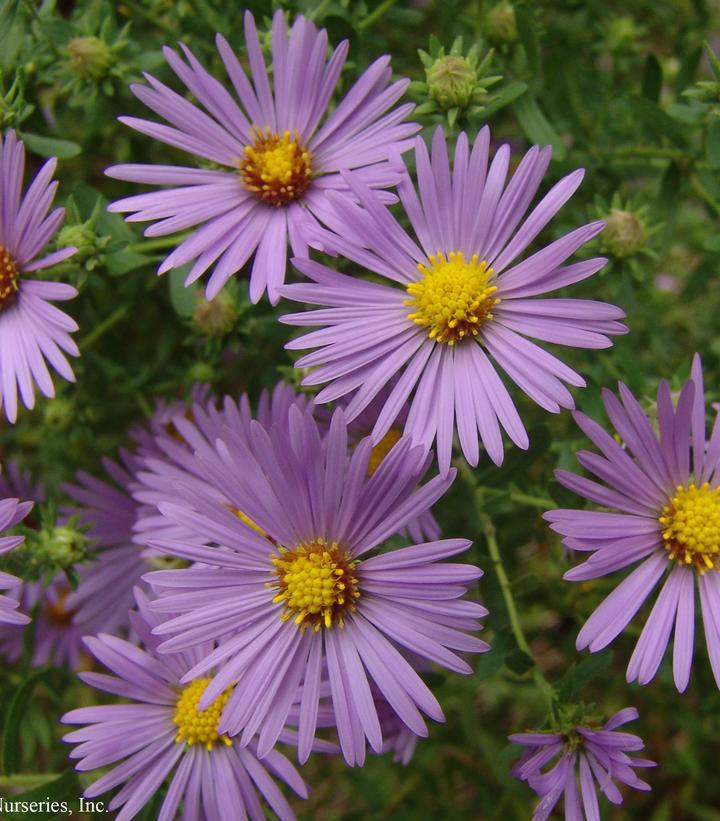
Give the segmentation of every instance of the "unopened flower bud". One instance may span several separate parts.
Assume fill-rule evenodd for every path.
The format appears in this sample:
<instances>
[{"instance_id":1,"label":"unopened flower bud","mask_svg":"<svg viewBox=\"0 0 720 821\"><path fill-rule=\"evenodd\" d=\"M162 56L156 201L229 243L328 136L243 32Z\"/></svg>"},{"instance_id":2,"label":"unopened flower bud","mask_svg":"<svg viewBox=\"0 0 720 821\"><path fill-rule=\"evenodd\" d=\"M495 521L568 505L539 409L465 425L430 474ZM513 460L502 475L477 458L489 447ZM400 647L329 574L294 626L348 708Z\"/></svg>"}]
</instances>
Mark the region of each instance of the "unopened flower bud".
<instances>
[{"instance_id":1,"label":"unopened flower bud","mask_svg":"<svg viewBox=\"0 0 720 821\"><path fill-rule=\"evenodd\" d=\"M507 2L501 2L490 9L485 18L484 31L488 39L496 43L510 43L516 41L518 37L517 25L515 11L512 5Z\"/></svg>"},{"instance_id":2,"label":"unopened flower bud","mask_svg":"<svg viewBox=\"0 0 720 821\"><path fill-rule=\"evenodd\" d=\"M221 291L213 300L209 301L203 297L199 297L193 314L193 321L198 330L209 337L222 337L232 330L238 318L238 311L236 303L232 296L225 291Z\"/></svg>"},{"instance_id":3,"label":"unopened flower bud","mask_svg":"<svg viewBox=\"0 0 720 821\"><path fill-rule=\"evenodd\" d=\"M107 44L96 36L74 38L70 41L67 47L73 72L84 79L100 79L105 75L112 62L112 54Z\"/></svg>"},{"instance_id":4,"label":"unopened flower bud","mask_svg":"<svg viewBox=\"0 0 720 821\"><path fill-rule=\"evenodd\" d=\"M456 107L462 108L468 105L473 95L477 80L477 73L468 60L461 56L451 54L437 59L426 71L428 89L431 97L444 109Z\"/></svg>"},{"instance_id":5,"label":"unopened flower bud","mask_svg":"<svg viewBox=\"0 0 720 821\"><path fill-rule=\"evenodd\" d=\"M33 540L32 551L33 557L41 566L63 568L68 568L85 558L88 539L84 534L69 526L57 526L53 528L40 531Z\"/></svg>"},{"instance_id":6,"label":"unopened flower bud","mask_svg":"<svg viewBox=\"0 0 720 821\"><path fill-rule=\"evenodd\" d=\"M643 220L637 213L612 207L606 219L606 226L601 236L604 245L608 252L617 258L625 258L631 256L641 250L648 238L647 229Z\"/></svg>"}]
</instances>

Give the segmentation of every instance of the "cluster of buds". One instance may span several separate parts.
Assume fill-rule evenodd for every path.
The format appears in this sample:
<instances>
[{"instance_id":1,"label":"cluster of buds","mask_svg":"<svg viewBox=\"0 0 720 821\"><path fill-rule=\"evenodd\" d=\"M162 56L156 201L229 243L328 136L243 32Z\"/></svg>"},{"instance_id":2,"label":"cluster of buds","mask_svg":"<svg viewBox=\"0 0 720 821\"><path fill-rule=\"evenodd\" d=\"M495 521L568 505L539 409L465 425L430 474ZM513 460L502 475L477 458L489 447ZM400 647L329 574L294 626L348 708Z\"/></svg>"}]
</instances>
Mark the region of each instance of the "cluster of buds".
<instances>
[{"instance_id":1,"label":"cluster of buds","mask_svg":"<svg viewBox=\"0 0 720 821\"><path fill-rule=\"evenodd\" d=\"M99 234L97 230L97 223L104 210L101 199L99 197L89 219L81 222L81 214L73 201L69 202L67 210L69 221L60 231L58 235L58 241L59 247L75 246L77 251L73 258L73 266L82 265L86 271L91 271L104 262L104 254L108 245L112 241L112 236Z\"/></svg>"}]
</instances>

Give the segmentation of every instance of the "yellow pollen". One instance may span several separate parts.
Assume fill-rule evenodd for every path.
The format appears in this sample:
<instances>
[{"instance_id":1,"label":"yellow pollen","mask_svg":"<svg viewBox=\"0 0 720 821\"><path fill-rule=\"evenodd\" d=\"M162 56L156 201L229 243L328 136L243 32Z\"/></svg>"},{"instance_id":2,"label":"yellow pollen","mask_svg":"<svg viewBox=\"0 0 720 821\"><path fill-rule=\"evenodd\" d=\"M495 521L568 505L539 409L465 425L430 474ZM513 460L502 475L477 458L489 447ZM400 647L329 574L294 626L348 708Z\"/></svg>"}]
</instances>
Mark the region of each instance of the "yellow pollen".
<instances>
[{"instance_id":1,"label":"yellow pollen","mask_svg":"<svg viewBox=\"0 0 720 821\"><path fill-rule=\"evenodd\" d=\"M450 252L447 258L440 250L437 255L429 257L430 265L417 264L422 278L406 287L410 298L403 303L414 310L407 317L417 324L428 328L428 336L438 342L453 345L464 338L477 335L483 323L493 318L492 308L501 301L493 296L498 289L493 283L493 270L476 254L467 262L462 252Z\"/></svg>"},{"instance_id":2,"label":"yellow pollen","mask_svg":"<svg viewBox=\"0 0 720 821\"><path fill-rule=\"evenodd\" d=\"M249 526L264 538L269 538L268 534L256 523L248 516L243 512L230 504L229 508L232 513L239 519Z\"/></svg>"},{"instance_id":3,"label":"yellow pollen","mask_svg":"<svg viewBox=\"0 0 720 821\"><path fill-rule=\"evenodd\" d=\"M390 451L400 439L402 435L401 431L391 428L379 442L372 448L367 471L367 476L372 476Z\"/></svg>"},{"instance_id":4,"label":"yellow pollen","mask_svg":"<svg viewBox=\"0 0 720 821\"><path fill-rule=\"evenodd\" d=\"M19 272L15 263L8 250L5 246L0 245L0 311L7 307L15 300L18 290Z\"/></svg>"},{"instance_id":5,"label":"yellow pollen","mask_svg":"<svg viewBox=\"0 0 720 821\"><path fill-rule=\"evenodd\" d=\"M313 174L311 153L302 142L298 131L285 131L282 135L276 134L267 126L263 129L253 126L254 144L245 147L244 156L240 161L240 172L244 185L265 203L278 207L286 205L302 196L310 184Z\"/></svg>"},{"instance_id":6,"label":"yellow pollen","mask_svg":"<svg viewBox=\"0 0 720 821\"><path fill-rule=\"evenodd\" d=\"M271 557L278 579L269 585L278 588L280 592L273 598L274 603L284 602L284 609L281 617L284 622L292 617L302 631L310 625L316 633L323 627L330 629L335 622L343 628L345 612L356 610L355 601L360 596L355 571L358 561L352 561L348 553L340 549L336 542L329 545L324 539L320 538L308 544L302 544L292 549L279 548L280 556Z\"/></svg>"},{"instance_id":7,"label":"yellow pollen","mask_svg":"<svg viewBox=\"0 0 720 821\"><path fill-rule=\"evenodd\" d=\"M716 563L720 557L720 488L713 488L706 482L699 489L693 482L686 488L678 485L676 494L663 509L659 521L663 528L662 535L664 546L670 558L687 565L692 564L700 574L717 567Z\"/></svg>"},{"instance_id":8,"label":"yellow pollen","mask_svg":"<svg viewBox=\"0 0 720 821\"><path fill-rule=\"evenodd\" d=\"M199 702L210 681L210 678L200 678L193 681L183 689L176 703L176 710L172 721L178 726L178 731L175 741L179 743L184 742L191 746L197 743L204 745L208 751L212 750L213 746L218 740L229 746L233 745L231 739L226 735L218 735L218 725L224 708L230 696L233 687L229 687L204 710L197 709Z\"/></svg>"}]
</instances>

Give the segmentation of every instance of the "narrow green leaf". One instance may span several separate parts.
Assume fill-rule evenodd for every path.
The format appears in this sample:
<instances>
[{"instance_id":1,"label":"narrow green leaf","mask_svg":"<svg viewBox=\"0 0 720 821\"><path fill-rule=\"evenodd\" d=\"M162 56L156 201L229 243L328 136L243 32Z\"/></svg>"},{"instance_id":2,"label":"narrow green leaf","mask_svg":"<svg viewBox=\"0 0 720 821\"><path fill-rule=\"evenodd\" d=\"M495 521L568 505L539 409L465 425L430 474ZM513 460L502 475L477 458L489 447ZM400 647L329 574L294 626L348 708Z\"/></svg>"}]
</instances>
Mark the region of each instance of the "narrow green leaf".
<instances>
[{"instance_id":1,"label":"narrow green leaf","mask_svg":"<svg viewBox=\"0 0 720 821\"><path fill-rule=\"evenodd\" d=\"M534 76L540 73L540 52L536 28L532 8L524 4L519 4L515 9L518 33L525 52L529 69Z\"/></svg>"},{"instance_id":2,"label":"narrow green leaf","mask_svg":"<svg viewBox=\"0 0 720 821\"><path fill-rule=\"evenodd\" d=\"M521 97L513 104L513 108L523 131L529 140L542 146L547 145L552 145L554 159L561 160L565 157L566 149L558 133L546 118L535 99L528 95Z\"/></svg>"},{"instance_id":3,"label":"narrow green leaf","mask_svg":"<svg viewBox=\"0 0 720 821\"><path fill-rule=\"evenodd\" d=\"M706 135L705 146L706 159L709 166L714 169L720 169L720 116L715 116L710 121Z\"/></svg>"},{"instance_id":4,"label":"narrow green leaf","mask_svg":"<svg viewBox=\"0 0 720 821\"><path fill-rule=\"evenodd\" d=\"M197 291L193 286L185 287L184 282L189 270L189 266L183 266L180 268L172 269L168 275L170 300L173 308L180 317L187 318L191 317L195 309L197 298Z\"/></svg>"},{"instance_id":5,"label":"narrow green leaf","mask_svg":"<svg viewBox=\"0 0 720 821\"><path fill-rule=\"evenodd\" d=\"M34 153L43 157L56 157L62 159L71 158L80 155L82 148L78 143L72 141L47 137L32 133L24 132L21 136L27 148Z\"/></svg>"},{"instance_id":6,"label":"narrow green leaf","mask_svg":"<svg viewBox=\"0 0 720 821\"><path fill-rule=\"evenodd\" d=\"M521 81L514 81L503 87L493 99L485 106L481 112L481 116L486 119L494 113L512 103L526 93L528 88L527 84Z\"/></svg>"},{"instance_id":7,"label":"narrow green leaf","mask_svg":"<svg viewBox=\"0 0 720 821\"><path fill-rule=\"evenodd\" d=\"M32 672L20 685L12 695L5 717L2 742L2 772L9 774L16 772L19 766L20 750L20 726L25 714L26 708L35 687L48 673L48 668L41 668Z\"/></svg>"},{"instance_id":8,"label":"narrow green leaf","mask_svg":"<svg viewBox=\"0 0 720 821\"><path fill-rule=\"evenodd\" d=\"M507 668L517 674L521 675L532 669L535 665L534 660L525 652L519 648L515 648L506 655L504 661Z\"/></svg>"},{"instance_id":9,"label":"narrow green leaf","mask_svg":"<svg viewBox=\"0 0 720 821\"><path fill-rule=\"evenodd\" d=\"M651 100L656 103L659 102L662 84L662 69L658 60L654 54L649 54L646 60L643 74L642 85L642 93L644 97Z\"/></svg>"}]
</instances>

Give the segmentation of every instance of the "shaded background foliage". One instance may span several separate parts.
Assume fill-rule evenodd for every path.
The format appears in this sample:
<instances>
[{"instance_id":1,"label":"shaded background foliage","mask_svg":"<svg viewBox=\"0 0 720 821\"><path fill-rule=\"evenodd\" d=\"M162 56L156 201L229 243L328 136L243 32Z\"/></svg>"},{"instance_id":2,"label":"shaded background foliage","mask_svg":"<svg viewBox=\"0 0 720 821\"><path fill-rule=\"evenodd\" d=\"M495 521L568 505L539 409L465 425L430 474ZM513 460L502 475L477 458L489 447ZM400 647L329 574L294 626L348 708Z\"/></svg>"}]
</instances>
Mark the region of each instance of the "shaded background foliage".
<instances>
[{"instance_id":1,"label":"shaded background foliage","mask_svg":"<svg viewBox=\"0 0 720 821\"><path fill-rule=\"evenodd\" d=\"M565 350L564 357L587 378L588 389L575 392L578 407L601 420L600 389L622 379L650 406L659 378L668 377L675 389L688 373L692 352L702 352L710 400L720 400L720 277L720 70L703 50L703 41L720 42L720 9L710 0L557 0L533 3L382 0L301 0L285 3L247 2L266 37L273 9L306 14L329 30L331 42L350 39L350 57L343 74L343 88L380 53L391 53L395 75L410 76L426 137L438 122L452 135L490 123L495 142L511 141L516 158L534 141L556 149L543 190L576 166L588 170L581 189L539 241L544 242L593 217L611 218L611 227L588 249L611 257L606 269L571 292L616 303L626 309L631 333L606 351ZM107 202L138 188L104 178L103 169L114 161L184 162L181 154L117 123L117 115L144 113L127 86L148 70L172 84L160 48L186 42L219 78L224 76L212 39L217 30L237 45L244 6L219 0L62 0L41 2L0 1L0 127L18 129L38 164L44 156L59 155L60 198L68 209L63 240L81 246L78 257L53 270L82 291L68 309L80 325L76 385L58 384L58 398L23 413L14 427L0 420L0 461L16 456L54 491L79 468L97 472L99 460L125 441L128 427L151 414L155 396L187 398L193 381L208 381L219 392L257 394L281 377L299 383L290 354L282 349L290 331L275 320L285 306L249 305L245 280L236 280L225 290L223 333L208 333L208 308L198 291L182 289L182 271L157 278L154 270L177 238L143 239L140 230L105 212ZM628 795L622 808L603 807L608 818L720 820L720 783L716 776L720 699L701 646L690 687L682 697L675 693L667 661L651 687L626 686L624 670L634 637L632 626L610 651L591 657L574 651L576 631L615 580L569 584L560 578L571 562L540 517L543 510L570 501L551 476L556 466L571 467L583 441L567 413L551 417L522 396L517 400L532 437L528 453L511 450L501 470L483 461L477 471L465 471L435 510L445 533L474 539L472 558L486 571L480 593L490 609L487 633L495 651L477 659L474 677L431 674L448 723L434 727L407 769L373 756L363 770L349 770L340 759L315 758L304 771L313 790L309 803L296 802L300 818L529 818L533 795L508 774L515 753L506 740L507 733L542 726L549 705L532 674L536 664L556 686L563 702L594 702L605 715L632 703L642 716L634 728L660 766L649 774L653 793ZM39 795L76 796L80 787L70 774L56 718L93 697L66 670L34 671L25 664L0 670L4 734L2 793L36 787ZM477 44L477 64L488 83L479 82L468 106L444 107L429 97L426 72L442 48L448 53L459 35L458 54ZM496 532L532 656L517 647L487 549L487 536Z\"/></svg>"}]
</instances>

